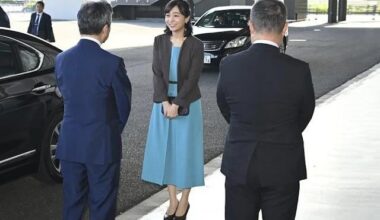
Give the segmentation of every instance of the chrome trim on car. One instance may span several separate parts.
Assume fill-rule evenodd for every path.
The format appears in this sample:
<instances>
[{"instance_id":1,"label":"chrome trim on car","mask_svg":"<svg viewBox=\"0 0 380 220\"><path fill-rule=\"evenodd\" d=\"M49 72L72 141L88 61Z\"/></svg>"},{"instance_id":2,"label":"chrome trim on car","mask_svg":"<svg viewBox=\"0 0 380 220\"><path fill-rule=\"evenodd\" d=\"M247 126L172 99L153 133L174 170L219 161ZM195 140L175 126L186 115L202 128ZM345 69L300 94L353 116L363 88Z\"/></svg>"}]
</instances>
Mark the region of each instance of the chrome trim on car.
<instances>
[{"instance_id":1,"label":"chrome trim on car","mask_svg":"<svg viewBox=\"0 0 380 220\"><path fill-rule=\"evenodd\" d=\"M224 39L223 41L202 41L204 46L204 51L218 51L224 46L225 42Z\"/></svg>"},{"instance_id":2,"label":"chrome trim on car","mask_svg":"<svg viewBox=\"0 0 380 220\"><path fill-rule=\"evenodd\" d=\"M0 80L5 79L6 79L19 76L28 74L32 72L36 71L40 69L43 63L44 57L45 55L38 50L31 46L21 41L14 38L8 37L9 36L0 35L0 36L11 40L17 42L30 49L37 53L38 57L39 57L39 61L40 61L38 65L35 69L25 72L14 74L2 77L0 77Z\"/></svg>"},{"instance_id":3,"label":"chrome trim on car","mask_svg":"<svg viewBox=\"0 0 380 220\"><path fill-rule=\"evenodd\" d=\"M36 153L36 150L32 150L27 152L26 152L22 154L14 156L10 158L8 158L4 160L0 161L0 165L2 165L14 160L26 157L28 157Z\"/></svg>"}]
</instances>

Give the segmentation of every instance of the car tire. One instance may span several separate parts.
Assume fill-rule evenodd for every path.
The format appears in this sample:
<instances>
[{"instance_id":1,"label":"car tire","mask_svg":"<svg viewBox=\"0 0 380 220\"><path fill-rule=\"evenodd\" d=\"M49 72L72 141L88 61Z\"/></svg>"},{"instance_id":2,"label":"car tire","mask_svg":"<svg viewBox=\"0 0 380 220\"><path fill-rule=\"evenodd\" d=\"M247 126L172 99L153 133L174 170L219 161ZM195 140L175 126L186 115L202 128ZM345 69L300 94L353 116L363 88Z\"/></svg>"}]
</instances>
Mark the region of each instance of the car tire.
<instances>
[{"instance_id":1,"label":"car tire","mask_svg":"<svg viewBox=\"0 0 380 220\"><path fill-rule=\"evenodd\" d=\"M63 112L59 112L54 115L47 128L44 133L43 140L40 150L40 156L38 172L37 177L44 182L49 183L62 183L62 176L60 170L61 168L59 160L56 159L56 152L59 134L61 124L63 116Z\"/></svg>"}]
</instances>

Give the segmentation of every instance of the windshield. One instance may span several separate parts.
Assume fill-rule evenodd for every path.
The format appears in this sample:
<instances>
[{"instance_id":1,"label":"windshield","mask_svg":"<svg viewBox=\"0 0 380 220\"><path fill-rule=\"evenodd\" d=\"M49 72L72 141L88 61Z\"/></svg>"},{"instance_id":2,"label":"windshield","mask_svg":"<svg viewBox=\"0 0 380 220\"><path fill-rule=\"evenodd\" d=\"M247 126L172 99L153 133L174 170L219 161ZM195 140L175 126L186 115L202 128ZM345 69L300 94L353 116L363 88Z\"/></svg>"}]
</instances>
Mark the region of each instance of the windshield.
<instances>
[{"instance_id":1,"label":"windshield","mask_svg":"<svg viewBox=\"0 0 380 220\"><path fill-rule=\"evenodd\" d=\"M196 26L201 27L222 28L242 28L247 27L247 23L249 18L250 10L224 10L222 11L215 11L208 14L202 17L196 24Z\"/></svg>"}]
</instances>

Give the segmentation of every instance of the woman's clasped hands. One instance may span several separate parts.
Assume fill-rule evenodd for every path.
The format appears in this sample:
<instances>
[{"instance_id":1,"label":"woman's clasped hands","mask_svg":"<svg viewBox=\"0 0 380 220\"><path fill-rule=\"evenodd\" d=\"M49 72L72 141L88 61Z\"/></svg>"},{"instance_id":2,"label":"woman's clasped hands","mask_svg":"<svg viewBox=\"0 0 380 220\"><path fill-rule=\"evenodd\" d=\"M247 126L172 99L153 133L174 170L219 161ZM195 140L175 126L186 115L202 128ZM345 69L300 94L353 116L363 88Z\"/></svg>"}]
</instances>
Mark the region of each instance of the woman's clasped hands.
<instances>
[{"instance_id":1,"label":"woman's clasped hands","mask_svg":"<svg viewBox=\"0 0 380 220\"><path fill-rule=\"evenodd\" d=\"M178 110L179 106L173 103L172 104L167 101L163 101L165 102L162 102L164 114L164 116L170 119L172 119L178 116Z\"/></svg>"}]
</instances>

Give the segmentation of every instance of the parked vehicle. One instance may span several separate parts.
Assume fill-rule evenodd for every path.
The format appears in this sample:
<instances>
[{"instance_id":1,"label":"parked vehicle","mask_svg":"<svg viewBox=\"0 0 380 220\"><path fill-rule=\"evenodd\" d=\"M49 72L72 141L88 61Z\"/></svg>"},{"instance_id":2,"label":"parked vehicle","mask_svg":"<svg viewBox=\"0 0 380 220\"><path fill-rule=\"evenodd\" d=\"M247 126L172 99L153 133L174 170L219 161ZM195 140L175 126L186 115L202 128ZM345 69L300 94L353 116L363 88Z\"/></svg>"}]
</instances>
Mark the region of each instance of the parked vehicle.
<instances>
[{"instance_id":1,"label":"parked vehicle","mask_svg":"<svg viewBox=\"0 0 380 220\"><path fill-rule=\"evenodd\" d=\"M62 180L59 161L55 157L57 143L63 112L63 102L57 87L54 71L55 57L61 50L41 39L31 35L4 28L0 28L0 175L11 172L23 165L34 166L38 169L38 176L44 180L52 180L59 182Z\"/></svg>"},{"instance_id":2,"label":"parked vehicle","mask_svg":"<svg viewBox=\"0 0 380 220\"><path fill-rule=\"evenodd\" d=\"M251 43L250 34L248 24L250 14L251 6L224 6L213 8L204 13L194 24L194 35L202 41L204 45L204 64L218 64L223 57L242 51L250 47ZM281 51L285 53L286 45L282 44L281 47ZM284 43L286 44L288 40L287 35L284 39Z\"/></svg>"}]
</instances>

